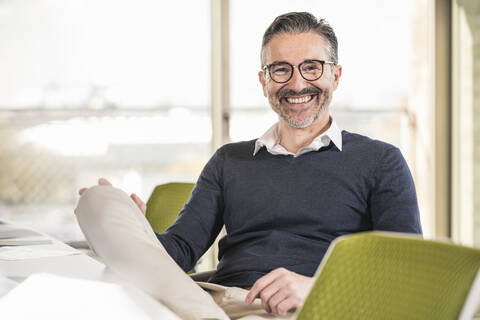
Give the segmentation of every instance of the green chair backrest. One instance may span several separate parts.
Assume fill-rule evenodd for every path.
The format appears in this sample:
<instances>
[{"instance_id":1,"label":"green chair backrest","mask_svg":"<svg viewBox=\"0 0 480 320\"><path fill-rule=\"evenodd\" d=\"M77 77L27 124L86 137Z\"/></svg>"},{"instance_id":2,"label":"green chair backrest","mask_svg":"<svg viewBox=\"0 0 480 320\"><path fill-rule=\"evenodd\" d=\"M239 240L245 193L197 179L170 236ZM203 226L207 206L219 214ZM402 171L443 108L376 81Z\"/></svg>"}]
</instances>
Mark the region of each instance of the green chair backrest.
<instances>
[{"instance_id":1,"label":"green chair backrest","mask_svg":"<svg viewBox=\"0 0 480 320\"><path fill-rule=\"evenodd\" d=\"M166 184L158 185L153 191L147 202L146 217L155 232L162 233L175 221L179 213L189 198L194 185L193 183L168 183Z\"/></svg>"},{"instance_id":2,"label":"green chair backrest","mask_svg":"<svg viewBox=\"0 0 480 320\"><path fill-rule=\"evenodd\" d=\"M297 319L437 319L458 319L467 300L473 303L473 311L470 310L470 318L478 305L478 292L470 288L478 286L480 278L476 278L480 265L480 250L460 246L449 243L423 240L419 237L387 232L366 232L337 238L331 245L317 272L315 283L304 304L297 312ZM461 318L465 316L465 310Z\"/></svg>"}]
</instances>

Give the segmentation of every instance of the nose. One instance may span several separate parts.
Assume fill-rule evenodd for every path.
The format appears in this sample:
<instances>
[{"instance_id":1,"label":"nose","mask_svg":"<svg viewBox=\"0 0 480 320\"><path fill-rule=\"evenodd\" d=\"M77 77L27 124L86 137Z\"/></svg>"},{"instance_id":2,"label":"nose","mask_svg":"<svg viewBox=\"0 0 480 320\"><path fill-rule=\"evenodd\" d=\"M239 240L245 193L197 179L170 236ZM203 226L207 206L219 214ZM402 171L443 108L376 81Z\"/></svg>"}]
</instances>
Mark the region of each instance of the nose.
<instances>
[{"instance_id":1,"label":"nose","mask_svg":"<svg viewBox=\"0 0 480 320\"><path fill-rule=\"evenodd\" d=\"M288 86L289 88L298 92L305 88L305 83L308 81L304 79L300 73L299 69L295 65L293 72L293 74L291 78L288 82Z\"/></svg>"}]
</instances>

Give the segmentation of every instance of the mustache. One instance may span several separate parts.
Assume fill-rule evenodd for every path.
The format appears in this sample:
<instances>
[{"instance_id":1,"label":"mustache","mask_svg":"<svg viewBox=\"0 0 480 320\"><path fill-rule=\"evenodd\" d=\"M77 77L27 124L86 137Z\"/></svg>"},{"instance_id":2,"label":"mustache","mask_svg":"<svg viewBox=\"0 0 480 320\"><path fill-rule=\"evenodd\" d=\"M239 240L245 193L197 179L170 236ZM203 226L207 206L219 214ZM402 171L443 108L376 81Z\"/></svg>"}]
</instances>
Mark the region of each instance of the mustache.
<instances>
[{"instance_id":1,"label":"mustache","mask_svg":"<svg viewBox=\"0 0 480 320\"><path fill-rule=\"evenodd\" d=\"M279 90L276 94L278 100L280 100L284 98L300 96L305 95L321 95L323 92L323 90L317 87L307 87L298 92L291 89L287 89Z\"/></svg>"}]
</instances>

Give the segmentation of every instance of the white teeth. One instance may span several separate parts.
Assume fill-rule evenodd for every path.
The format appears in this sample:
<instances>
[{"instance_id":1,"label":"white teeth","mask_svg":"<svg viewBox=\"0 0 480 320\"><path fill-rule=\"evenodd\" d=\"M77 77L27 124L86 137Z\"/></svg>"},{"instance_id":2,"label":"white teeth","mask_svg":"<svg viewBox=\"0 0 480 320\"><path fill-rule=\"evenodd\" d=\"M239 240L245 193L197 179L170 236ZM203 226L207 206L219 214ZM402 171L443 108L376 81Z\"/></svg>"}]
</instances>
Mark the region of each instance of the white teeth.
<instances>
[{"instance_id":1,"label":"white teeth","mask_svg":"<svg viewBox=\"0 0 480 320\"><path fill-rule=\"evenodd\" d=\"M312 96L306 96L304 97L297 98L289 97L291 98L286 98L288 102L293 104L304 103L310 101L312 98Z\"/></svg>"}]
</instances>

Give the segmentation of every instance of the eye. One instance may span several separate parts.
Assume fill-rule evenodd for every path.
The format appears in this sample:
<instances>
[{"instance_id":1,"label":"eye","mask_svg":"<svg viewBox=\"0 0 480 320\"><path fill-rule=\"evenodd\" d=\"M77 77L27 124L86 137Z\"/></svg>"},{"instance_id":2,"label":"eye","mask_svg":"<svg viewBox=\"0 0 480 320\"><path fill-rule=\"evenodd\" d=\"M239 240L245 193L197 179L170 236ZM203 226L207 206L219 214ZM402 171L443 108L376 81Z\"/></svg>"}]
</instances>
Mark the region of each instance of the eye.
<instances>
[{"instance_id":1,"label":"eye","mask_svg":"<svg viewBox=\"0 0 480 320\"><path fill-rule=\"evenodd\" d=\"M320 65L316 63L306 63L302 65L302 71L304 72L311 73L315 73L321 71L321 65Z\"/></svg>"},{"instance_id":2,"label":"eye","mask_svg":"<svg viewBox=\"0 0 480 320\"><path fill-rule=\"evenodd\" d=\"M291 67L289 65L285 65L281 64L283 65L275 65L271 67L271 72L277 74L285 74L290 72L291 71Z\"/></svg>"}]
</instances>

